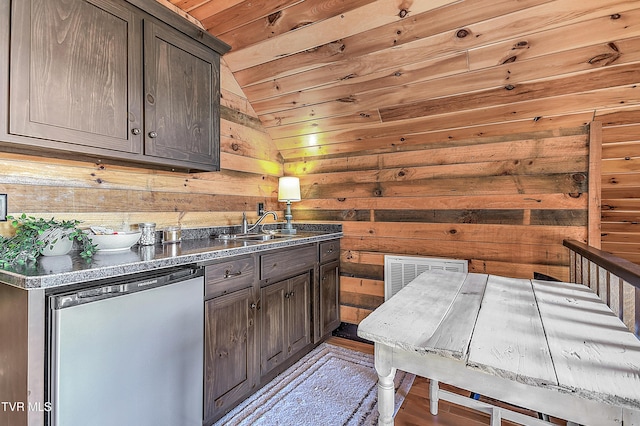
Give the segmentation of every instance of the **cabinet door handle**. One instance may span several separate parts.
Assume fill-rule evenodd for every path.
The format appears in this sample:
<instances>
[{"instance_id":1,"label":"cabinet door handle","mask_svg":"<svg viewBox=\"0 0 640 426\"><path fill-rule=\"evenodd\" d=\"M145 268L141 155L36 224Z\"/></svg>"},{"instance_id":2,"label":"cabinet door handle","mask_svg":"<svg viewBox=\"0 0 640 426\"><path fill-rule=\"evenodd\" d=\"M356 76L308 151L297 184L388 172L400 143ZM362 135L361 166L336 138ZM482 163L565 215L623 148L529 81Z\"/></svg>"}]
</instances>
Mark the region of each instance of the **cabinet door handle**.
<instances>
[{"instance_id":1,"label":"cabinet door handle","mask_svg":"<svg viewBox=\"0 0 640 426\"><path fill-rule=\"evenodd\" d=\"M229 271L231 270L226 270L224 276L224 278L228 278L236 276L240 276L242 273L242 271L234 272Z\"/></svg>"},{"instance_id":2,"label":"cabinet door handle","mask_svg":"<svg viewBox=\"0 0 640 426\"><path fill-rule=\"evenodd\" d=\"M157 132L153 131L150 131L148 134L149 137L152 138L156 138L158 136Z\"/></svg>"},{"instance_id":3,"label":"cabinet door handle","mask_svg":"<svg viewBox=\"0 0 640 426\"><path fill-rule=\"evenodd\" d=\"M132 134L135 135L139 135L141 133L141 129L137 128L132 128L131 131Z\"/></svg>"}]
</instances>

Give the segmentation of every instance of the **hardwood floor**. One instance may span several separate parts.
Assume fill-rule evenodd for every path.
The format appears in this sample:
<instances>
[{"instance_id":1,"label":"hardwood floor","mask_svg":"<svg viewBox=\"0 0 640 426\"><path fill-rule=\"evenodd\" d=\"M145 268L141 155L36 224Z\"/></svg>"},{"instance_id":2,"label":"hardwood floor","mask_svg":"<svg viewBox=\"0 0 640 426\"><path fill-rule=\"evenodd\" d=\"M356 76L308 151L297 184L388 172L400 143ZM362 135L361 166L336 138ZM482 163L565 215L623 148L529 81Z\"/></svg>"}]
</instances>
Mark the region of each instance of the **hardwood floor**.
<instances>
[{"instance_id":1,"label":"hardwood floor","mask_svg":"<svg viewBox=\"0 0 640 426\"><path fill-rule=\"evenodd\" d=\"M432 416L429 411L429 380L421 377L416 377L413 385L395 418L395 426L481 426L490 425L489 415L461 406L440 400L438 416ZM331 337L326 342L339 346L366 353L373 354L373 345L338 337ZM469 395L466 391L447 385L441 385L441 388L464 395ZM518 411L528 415L536 416L536 413L510 406L510 409ZM551 419L554 425L567 425L564 421L557 419ZM514 423L503 420L502 425L507 426L515 425ZM506 405L497 401L490 401L496 405Z\"/></svg>"}]
</instances>

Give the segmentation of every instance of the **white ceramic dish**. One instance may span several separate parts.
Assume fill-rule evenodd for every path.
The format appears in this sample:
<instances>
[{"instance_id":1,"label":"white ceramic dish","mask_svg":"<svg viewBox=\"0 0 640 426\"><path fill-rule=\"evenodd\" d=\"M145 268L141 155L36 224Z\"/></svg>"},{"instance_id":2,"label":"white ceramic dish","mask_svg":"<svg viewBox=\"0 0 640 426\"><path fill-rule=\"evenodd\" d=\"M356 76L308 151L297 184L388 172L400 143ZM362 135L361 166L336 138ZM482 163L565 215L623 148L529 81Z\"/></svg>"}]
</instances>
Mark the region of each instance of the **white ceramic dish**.
<instances>
[{"instance_id":1,"label":"white ceramic dish","mask_svg":"<svg viewBox=\"0 0 640 426\"><path fill-rule=\"evenodd\" d=\"M128 232L120 231L115 234L109 234L97 235L90 233L89 237L97 247L98 251L114 251L127 250L137 243L142 233L138 231L132 232Z\"/></svg>"}]
</instances>

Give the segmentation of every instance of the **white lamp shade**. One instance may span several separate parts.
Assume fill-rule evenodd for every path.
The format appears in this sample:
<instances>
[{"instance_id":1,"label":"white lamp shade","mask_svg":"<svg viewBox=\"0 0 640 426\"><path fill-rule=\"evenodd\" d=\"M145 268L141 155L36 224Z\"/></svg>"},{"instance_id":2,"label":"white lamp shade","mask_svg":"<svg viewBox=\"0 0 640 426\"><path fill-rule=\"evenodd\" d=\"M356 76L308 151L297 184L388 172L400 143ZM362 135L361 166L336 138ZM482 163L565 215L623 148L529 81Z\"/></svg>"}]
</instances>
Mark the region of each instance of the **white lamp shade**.
<instances>
[{"instance_id":1,"label":"white lamp shade","mask_svg":"<svg viewBox=\"0 0 640 426\"><path fill-rule=\"evenodd\" d=\"M280 177L279 180L278 197L278 201L282 202L291 201L301 201L300 190L299 178L295 177Z\"/></svg>"}]
</instances>

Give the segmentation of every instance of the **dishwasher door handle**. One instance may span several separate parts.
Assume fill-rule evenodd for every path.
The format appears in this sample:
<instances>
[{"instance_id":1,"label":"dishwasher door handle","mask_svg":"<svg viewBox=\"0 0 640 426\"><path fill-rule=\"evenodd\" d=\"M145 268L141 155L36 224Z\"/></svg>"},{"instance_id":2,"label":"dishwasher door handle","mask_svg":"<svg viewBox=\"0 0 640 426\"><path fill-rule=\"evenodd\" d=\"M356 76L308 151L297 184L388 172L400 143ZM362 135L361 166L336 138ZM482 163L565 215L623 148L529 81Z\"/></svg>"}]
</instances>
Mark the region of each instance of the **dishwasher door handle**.
<instances>
[{"instance_id":1,"label":"dishwasher door handle","mask_svg":"<svg viewBox=\"0 0 640 426\"><path fill-rule=\"evenodd\" d=\"M85 299L99 297L110 294L116 294L121 293L125 291L122 285L110 285L102 287L77 292L77 297L80 299Z\"/></svg>"}]
</instances>

